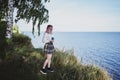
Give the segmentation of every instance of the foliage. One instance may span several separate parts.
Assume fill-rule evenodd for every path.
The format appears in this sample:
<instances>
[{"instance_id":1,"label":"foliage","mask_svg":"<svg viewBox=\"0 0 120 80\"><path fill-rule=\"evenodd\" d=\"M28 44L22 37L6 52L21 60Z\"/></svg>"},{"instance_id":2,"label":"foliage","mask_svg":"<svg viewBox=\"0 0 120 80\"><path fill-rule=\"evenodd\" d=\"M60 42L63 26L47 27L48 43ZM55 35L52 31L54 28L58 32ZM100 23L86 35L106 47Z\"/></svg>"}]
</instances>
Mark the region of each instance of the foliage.
<instances>
[{"instance_id":1,"label":"foliage","mask_svg":"<svg viewBox=\"0 0 120 80\"><path fill-rule=\"evenodd\" d=\"M84 65L79 62L74 54L69 52L70 51L65 51L57 50L55 54L54 53L53 61L52 65L53 65L55 69L55 73L54 74L50 74L49 72L48 76L49 74L49 78L47 79L51 80L55 80L53 79L58 80L111 80L111 79L108 74L106 70L101 69L96 66L90 65Z\"/></svg>"},{"instance_id":2,"label":"foliage","mask_svg":"<svg viewBox=\"0 0 120 80\"><path fill-rule=\"evenodd\" d=\"M17 12L16 20L14 21L18 21L20 19L24 19L28 22L30 22L31 19L33 22L33 33L34 31L34 27L37 21L38 21L37 27L38 25L38 30L40 33L39 29L40 31L40 25L43 23L48 22L48 17L49 19L48 12L48 11L45 7L45 5L43 1L41 0L13 0L15 1L14 6L14 7L18 9ZM49 0L45 0L45 4L47 1Z\"/></svg>"},{"instance_id":3,"label":"foliage","mask_svg":"<svg viewBox=\"0 0 120 80\"><path fill-rule=\"evenodd\" d=\"M31 42L31 40L28 36L21 34L13 34L12 38L8 39L7 40L7 48L6 46L8 52L9 51L14 50L16 52L17 51L19 53L25 52L23 51L26 50L30 48L31 50L33 47L33 46Z\"/></svg>"},{"instance_id":4,"label":"foliage","mask_svg":"<svg viewBox=\"0 0 120 80\"><path fill-rule=\"evenodd\" d=\"M5 18L6 12L7 14L8 9L7 4L8 6L8 0L0 0L0 20Z\"/></svg>"},{"instance_id":5,"label":"foliage","mask_svg":"<svg viewBox=\"0 0 120 80\"><path fill-rule=\"evenodd\" d=\"M12 58L7 60L4 60L4 62L1 62L0 67L0 79L3 80L38 80L38 77L36 73L34 73L29 65L25 63L23 59L19 56L16 57L16 56Z\"/></svg>"},{"instance_id":6,"label":"foliage","mask_svg":"<svg viewBox=\"0 0 120 80\"><path fill-rule=\"evenodd\" d=\"M15 22L20 21L18 20L23 19L28 23L29 23L31 19L33 22L33 29L32 29L34 33L34 27L38 21L37 28L38 26L38 32L40 35L40 26L43 22L44 23L48 22L48 17L49 19L48 12L48 11L45 6L45 3L49 2L49 0L13 0L13 7L16 8L17 12L17 13L16 17ZM8 4L8 0L0 0L0 5L1 3L0 8L0 17L1 19L5 19L7 16L11 16L9 15L8 14L8 6L11 6L9 5Z\"/></svg>"},{"instance_id":7,"label":"foliage","mask_svg":"<svg viewBox=\"0 0 120 80\"><path fill-rule=\"evenodd\" d=\"M14 26L13 24L12 31L13 29L13 34L19 34L19 27L15 24Z\"/></svg>"},{"instance_id":8,"label":"foliage","mask_svg":"<svg viewBox=\"0 0 120 80\"><path fill-rule=\"evenodd\" d=\"M28 48L30 44L30 48L32 46L31 41L31 40L28 36L21 34L13 34L12 40L14 43L15 44L20 46L20 44L22 48L24 45L27 45ZM29 44L29 45L28 46L28 44Z\"/></svg>"},{"instance_id":9,"label":"foliage","mask_svg":"<svg viewBox=\"0 0 120 80\"><path fill-rule=\"evenodd\" d=\"M4 59L5 55L6 55L5 52L6 52L5 49L7 45L6 40L6 34L7 22L3 21L0 21L0 58L3 59Z\"/></svg>"}]
</instances>

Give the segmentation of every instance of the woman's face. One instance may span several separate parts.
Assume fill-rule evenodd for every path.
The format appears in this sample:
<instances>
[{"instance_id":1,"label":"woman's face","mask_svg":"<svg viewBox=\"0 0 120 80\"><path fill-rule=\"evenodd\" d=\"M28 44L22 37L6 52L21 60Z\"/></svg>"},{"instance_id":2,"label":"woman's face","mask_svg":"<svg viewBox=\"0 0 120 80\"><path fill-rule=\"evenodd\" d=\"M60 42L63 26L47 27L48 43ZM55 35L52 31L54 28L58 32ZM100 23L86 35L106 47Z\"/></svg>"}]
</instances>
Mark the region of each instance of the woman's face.
<instances>
[{"instance_id":1,"label":"woman's face","mask_svg":"<svg viewBox=\"0 0 120 80\"><path fill-rule=\"evenodd\" d=\"M53 27L49 27L48 30L49 34L50 32L51 34Z\"/></svg>"}]
</instances>

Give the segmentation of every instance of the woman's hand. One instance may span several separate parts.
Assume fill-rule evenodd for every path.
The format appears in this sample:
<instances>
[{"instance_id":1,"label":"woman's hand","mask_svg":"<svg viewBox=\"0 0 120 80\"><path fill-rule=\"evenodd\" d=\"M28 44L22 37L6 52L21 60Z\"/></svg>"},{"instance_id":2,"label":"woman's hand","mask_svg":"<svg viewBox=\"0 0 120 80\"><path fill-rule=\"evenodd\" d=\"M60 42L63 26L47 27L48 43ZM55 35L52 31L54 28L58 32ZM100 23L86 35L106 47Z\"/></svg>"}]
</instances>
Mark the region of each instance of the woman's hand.
<instances>
[{"instance_id":1,"label":"woman's hand","mask_svg":"<svg viewBox=\"0 0 120 80\"><path fill-rule=\"evenodd\" d=\"M53 41L55 40L50 40L51 43L55 42Z\"/></svg>"}]
</instances>

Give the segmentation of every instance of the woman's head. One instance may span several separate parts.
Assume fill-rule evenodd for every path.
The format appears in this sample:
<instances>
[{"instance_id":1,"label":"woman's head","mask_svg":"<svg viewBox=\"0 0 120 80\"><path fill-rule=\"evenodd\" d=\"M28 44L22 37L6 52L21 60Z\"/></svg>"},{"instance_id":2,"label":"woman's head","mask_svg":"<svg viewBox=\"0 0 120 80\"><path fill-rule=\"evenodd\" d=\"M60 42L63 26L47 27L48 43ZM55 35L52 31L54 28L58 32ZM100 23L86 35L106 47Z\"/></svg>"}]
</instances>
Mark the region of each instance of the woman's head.
<instances>
[{"instance_id":1,"label":"woman's head","mask_svg":"<svg viewBox=\"0 0 120 80\"><path fill-rule=\"evenodd\" d=\"M46 29L46 33L52 33L53 26L52 25L48 25Z\"/></svg>"}]
</instances>

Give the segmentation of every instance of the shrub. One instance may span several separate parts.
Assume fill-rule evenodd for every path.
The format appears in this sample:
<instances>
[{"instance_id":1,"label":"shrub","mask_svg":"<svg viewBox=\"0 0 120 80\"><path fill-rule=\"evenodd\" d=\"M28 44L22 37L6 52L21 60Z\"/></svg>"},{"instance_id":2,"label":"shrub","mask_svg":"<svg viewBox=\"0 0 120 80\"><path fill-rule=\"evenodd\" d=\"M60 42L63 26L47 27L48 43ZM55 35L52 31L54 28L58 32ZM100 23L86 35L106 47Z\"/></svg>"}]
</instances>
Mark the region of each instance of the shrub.
<instances>
[{"instance_id":1,"label":"shrub","mask_svg":"<svg viewBox=\"0 0 120 80\"><path fill-rule=\"evenodd\" d=\"M33 48L33 46L31 42L31 40L28 36L21 34L13 34L12 39L12 40L15 45L16 46L20 48L24 46L31 48Z\"/></svg>"},{"instance_id":2,"label":"shrub","mask_svg":"<svg viewBox=\"0 0 120 80\"><path fill-rule=\"evenodd\" d=\"M6 34L7 22L4 21L0 21L0 58L3 59L4 59L6 54L5 50L6 46L7 42L6 44Z\"/></svg>"}]
</instances>

